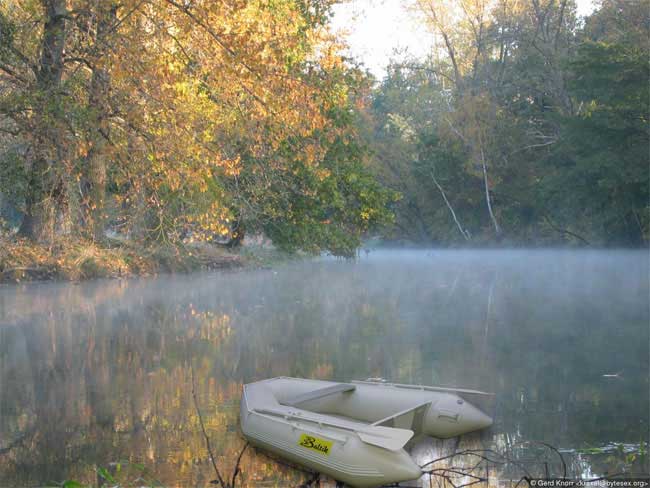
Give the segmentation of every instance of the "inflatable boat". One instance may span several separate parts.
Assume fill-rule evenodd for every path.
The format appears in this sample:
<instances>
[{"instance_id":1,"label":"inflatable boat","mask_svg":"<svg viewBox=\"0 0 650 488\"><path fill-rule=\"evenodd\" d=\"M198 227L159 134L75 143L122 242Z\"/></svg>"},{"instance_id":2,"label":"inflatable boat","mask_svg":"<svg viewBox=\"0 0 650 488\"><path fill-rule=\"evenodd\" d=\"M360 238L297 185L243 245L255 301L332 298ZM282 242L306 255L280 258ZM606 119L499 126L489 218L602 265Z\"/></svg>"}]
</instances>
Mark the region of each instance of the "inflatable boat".
<instances>
[{"instance_id":1,"label":"inflatable boat","mask_svg":"<svg viewBox=\"0 0 650 488\"><path fill-rule=\"evenodd\" d=\"M284 377L278 377L244 385L240 407L240 419L243 435L253 444L291 461L356 487L369 487L416 479L422 475L421 470L403 447L416 434L443 438L451 437L488 427L492 424L492 418L456 394L489 394L472 390L399 384L370 380L345 383Z\"/></svg>"}]
</instances>

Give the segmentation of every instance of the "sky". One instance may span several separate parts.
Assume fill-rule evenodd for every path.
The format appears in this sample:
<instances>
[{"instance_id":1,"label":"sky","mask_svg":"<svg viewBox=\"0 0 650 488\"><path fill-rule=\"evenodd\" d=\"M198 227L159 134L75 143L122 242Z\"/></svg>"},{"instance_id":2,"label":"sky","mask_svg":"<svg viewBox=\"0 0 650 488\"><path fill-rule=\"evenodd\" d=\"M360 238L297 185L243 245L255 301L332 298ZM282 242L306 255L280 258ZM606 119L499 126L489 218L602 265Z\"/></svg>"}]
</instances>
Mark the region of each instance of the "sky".
<instances>
[{"instance_id":1,"label":"sky","mask_svg":"<svg viewBox=\"0 0 650 488\"><path fill-rule=\"evenodd\" d=\"M404 51L415 57L421 57L428 53L430 45L428 41L430 37L425 27L420 24L413 14L406 11L402 5L407 2L399 0L351 0L336 6L333 22L335 29L343 31L350 47L349 54L362 61L371 72L379 78L383 77L386 65L395 50ZM577 0L578 14L582 16L587 15L594 10L594 0Z\"/></svg>"}]
</instances>

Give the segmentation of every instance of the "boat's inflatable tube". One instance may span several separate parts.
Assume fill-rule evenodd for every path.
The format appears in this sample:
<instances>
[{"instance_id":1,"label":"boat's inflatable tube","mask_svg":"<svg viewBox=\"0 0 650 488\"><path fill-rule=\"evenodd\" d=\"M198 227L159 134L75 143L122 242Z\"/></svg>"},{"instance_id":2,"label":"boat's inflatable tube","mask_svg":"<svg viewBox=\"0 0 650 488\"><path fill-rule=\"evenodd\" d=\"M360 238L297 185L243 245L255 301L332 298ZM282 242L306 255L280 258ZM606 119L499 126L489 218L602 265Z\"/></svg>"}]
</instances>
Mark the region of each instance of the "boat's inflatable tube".
<instances>
[{"instance_id":1,"label":"boat's inflatable tube","mask_svg":"<svg viewBox=\"0 0 650 488\"><path fill-rule=\"evenodd\" d=\"M367 381L346 383L280 377L244 385L240 409L242 433L250 442L290 460L353 486L368 487L415 479L421 477L421 470L403 448L415 433L445 438L484 428L492 424L491 418L452 392L483 393L469 390L457 390Z\"/></svg>"}]
</instances>

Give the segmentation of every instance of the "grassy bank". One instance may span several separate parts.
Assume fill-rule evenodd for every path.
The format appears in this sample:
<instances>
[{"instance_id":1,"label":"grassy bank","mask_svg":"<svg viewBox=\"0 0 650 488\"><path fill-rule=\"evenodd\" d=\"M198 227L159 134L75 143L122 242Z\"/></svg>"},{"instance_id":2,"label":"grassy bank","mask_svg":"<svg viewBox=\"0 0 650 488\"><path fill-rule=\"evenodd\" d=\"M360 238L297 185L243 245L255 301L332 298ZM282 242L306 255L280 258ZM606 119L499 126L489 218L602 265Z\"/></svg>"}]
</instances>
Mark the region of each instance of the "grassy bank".
<instances>
[{"instance_id":1,"label":"grassy bank","mask_svg":"<svg viewBox=\"0 0 650 488\"><path fill-rule=\"evenodd\" d=\"M272 249L252 247L234 251L218 246L205 244L180 246L164 245L154 245L144 246L115 241L99 244L78 239L60 239L50 245L43 245L20 239L4 239L0 237L0 282L16 282L46 280L82 280L98 278L113 278L133 276L149 276L161 273L182 273L220 269L267 266L279 261L289 259L289 256Z\"/></svg>"}]
</instances>

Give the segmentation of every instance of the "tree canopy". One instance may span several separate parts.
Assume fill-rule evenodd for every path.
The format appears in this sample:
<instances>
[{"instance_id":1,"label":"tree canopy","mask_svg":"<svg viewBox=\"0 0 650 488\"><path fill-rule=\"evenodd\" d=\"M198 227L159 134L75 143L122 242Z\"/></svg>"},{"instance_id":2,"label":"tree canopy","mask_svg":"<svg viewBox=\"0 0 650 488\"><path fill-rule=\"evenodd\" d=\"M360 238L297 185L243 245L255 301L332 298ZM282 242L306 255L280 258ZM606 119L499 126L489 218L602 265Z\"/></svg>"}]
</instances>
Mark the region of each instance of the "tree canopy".
<instances>
[{"instance_id":1,"label":"tree canopy","mask_svg":"<svg viewBox=\"0 0 650 488\"><path fill-rule=\"evenodd\" d=\"M0 211L25 236L43 244L62 234L102 241L109 231L137 241L217 240L237 245L247 233L268 235L279 248L350 256L373 228L386 238L441 245L524 244L645 245L650 237L648 100L650 0L603 0L594 13L583 20L577 16L575 0L413 0L408 3L426 25L435 44L429 57L391 63L383 80L375 80L344 55L342 40L330 30L331 0L10 0L0 4Z\"/></svg>"},{"instance_id":2,"label":"tree canopy","mask_svg":"<svg viewBox=\"0 0 650 488\"><path fill-rule=\"evenodd\" d=\"M284 247L350 254L367 228L390 218L385 205L392 196L369 177L364 165L365 150L356 139L351 112L363 87L363 77L343 62L337 38L327 30L331 0L193 0L131 0L98 2L91 0L12 0L0 6L0 120L4 141L0 167L3 191L23 213L20 232L37 241L49 240L57 233L74 233L100 240L108 227L135 238L159 240L241 238L245 229L265 230Z\"/></svg>"},{"instance_id":3,"label":"tree canopy","mask_svg":"<svg viewBox=\"0 0 650 488\"><path fill-rule=\"evenodd\" d=\"M544 0L462 0L458 1L416 0L413 9L429 27L435 46L429 59L393 62L374 95L367 119L366 135L376 149L374 161L375 175L388 186L401 192L394 235L415 241L444 244L497 242L518 244L643 245L650 238L649 207L649 67L650 3L646 0L606 0L585 20L578 19L574 0Z\"/></svg>"}]
</instances>

